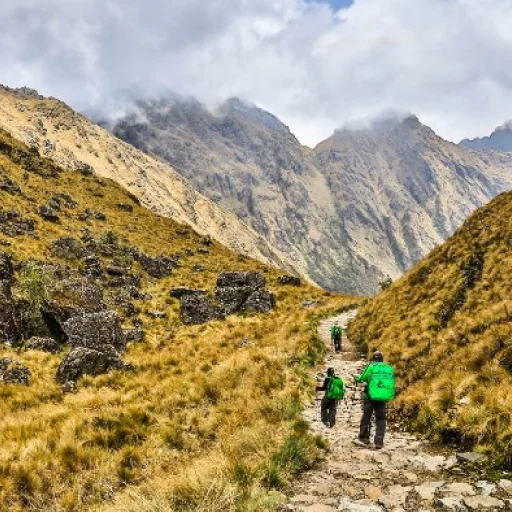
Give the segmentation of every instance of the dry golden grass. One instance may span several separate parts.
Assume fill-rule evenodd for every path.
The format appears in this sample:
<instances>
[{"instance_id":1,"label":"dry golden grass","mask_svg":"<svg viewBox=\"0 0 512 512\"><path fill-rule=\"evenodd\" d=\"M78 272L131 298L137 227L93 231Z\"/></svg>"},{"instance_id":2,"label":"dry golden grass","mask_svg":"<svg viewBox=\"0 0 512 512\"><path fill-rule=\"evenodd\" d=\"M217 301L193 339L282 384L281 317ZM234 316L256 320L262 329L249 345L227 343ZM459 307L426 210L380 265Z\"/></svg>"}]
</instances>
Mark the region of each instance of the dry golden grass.
<instances>
[{"instance_id":1,"label":"dry golden grass","mask_svg":"<svg viewBox=\"0 0 512 512\"><path fill-rule=\"evenodd\" d=\"M53 376L63 356L1 348L2 357L9 356L27 365L32 372L31 386L0 385L0 509L14 512L23 510L78 511L263 510L274 506L290 475L314 462L322 442L309 436L300 417L301 401L310 388L308 368L322 358L323 346L316 337L315 318L356 301L352 298L330 294L311 286L287 287L277 285L279 271L238 255L213 242L208 254L196 254L181 260L183 266L170 277L158 281L144 276L143 289L154 296L150 303L139 302L147 335L144 343L132 344L123 358L137 366L137 373L114 373L80 379L77 393L63 395ZM127 245L135 245L148 254L171 254L200 247L202 238L189 229L135 205L132 214L119 210L115 205L132 201L125 191L111 181L64 171L55 178L46 179L24 170L28 162L43 170L52 164L27 153L24 147L0 131L0 163L6 174L21 185L25 197L0 192L2 210L13 208L37 222L37 237L25 236L10 238L11 246L4 249L18 262L31 258L52 260L49 248L53 240L64 235L78 236L85 224L77 217L86 207L106 214L107 222L93 221L88 228L96 238L111 230ZM178 319L178 302L169 297L169 289L178 285L213 288L218 273L227 270L258 270L266 273L268 287L275 291L278 308L268 315L233 316L201 326L183 326ZM63 216L60 224L47 223L37 215L37 207L55 193L69 193L80 207ZM325 301L313 311L300 308L304 299ZM167 318L155 320L144 313L155 308L167 311ZM204 272L193 272L195 264L204 264ZM253 343L241 348L240 341L246 337Z\"/></svg>"},{"instance_id":2,"label":"dry golden grass","mask_svg":"<svg viewBox=\"0 0 512 512\"><path fill-rule=\"evenodd\" d=\"M362 309L349 329L350 335L368 350L379 348L398 369L402 391L397 402L399 408L415 427L446 441L453 441L492 454L498 463L509 464L512 451L512 193L504 193L471 216L464 225L450 240L435 250L410 272Z\"/></svg>"}]
</instances>

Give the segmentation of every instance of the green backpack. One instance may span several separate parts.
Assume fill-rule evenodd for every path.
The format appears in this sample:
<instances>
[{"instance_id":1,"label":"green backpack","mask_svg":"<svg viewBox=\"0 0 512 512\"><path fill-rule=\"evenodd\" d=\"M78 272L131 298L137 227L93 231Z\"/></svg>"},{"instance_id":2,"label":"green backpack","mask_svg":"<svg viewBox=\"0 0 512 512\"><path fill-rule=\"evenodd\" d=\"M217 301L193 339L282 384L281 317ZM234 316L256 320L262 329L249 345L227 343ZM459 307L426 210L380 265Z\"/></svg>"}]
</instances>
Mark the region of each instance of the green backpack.
<instances>
[{"instance_id":1,"label":"green backpack","mask_svg":"<svg viewBox=\"0 0 512 512\"><path fill-rule=\"evenodd\" d=\"M341 337L342 333L342 331L341 327L337 326L334 326L332 330L332 335L335 337Z\"/></svg>"},{"instance_id":2,"label":"green backpack","mask_svg":"<svg viewBox=\"0 0 512 512\"><path fill-rule=\"evenodd\" d=\"M395 372L392 366L385 363L376 363L370 378L368 391L370 400L386 402L395 399Z\"/></svg>"},{"instance_id":3,"label":"green backpack","mask_svg":"<svg viewBox=\"0 0 512 512\"><path fill-rule=\"evenodd\" d=\"M344 383L340 377L335 376L330 378L327 389L327 398L335 400L342 400L344 396Z\"/></svg>"}]
</instances>

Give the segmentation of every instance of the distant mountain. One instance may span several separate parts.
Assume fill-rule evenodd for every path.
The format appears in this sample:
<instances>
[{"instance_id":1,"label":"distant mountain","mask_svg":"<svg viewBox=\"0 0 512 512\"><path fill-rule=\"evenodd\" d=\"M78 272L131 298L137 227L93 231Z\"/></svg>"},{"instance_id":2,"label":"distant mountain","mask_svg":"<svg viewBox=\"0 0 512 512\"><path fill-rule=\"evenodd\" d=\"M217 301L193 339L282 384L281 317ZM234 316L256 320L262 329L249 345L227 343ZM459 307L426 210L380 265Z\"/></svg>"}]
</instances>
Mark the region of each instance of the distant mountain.
<instances>
[{"instance_id":1,"label":"distant mountain","mask_svg":"<svg viewBox=\"0 0 512 512\"><path fill-rule=\"evenodd\" d=\"M300 272L308 275L324 288L355 293L374 293L386 274L396 279L430 250L451 235L471 212L501 192L512 188L512 154L480 155L443 140L412 116L382 120L362 129L340 130L313 149L302 146L286 126L271 114L237 99L229 100L214 112L194 100L163 100L156 101L139 101L135 112L109 125L109 129L117 136L151 155L167 162L196 186L199 191L249 224L275 248L286 255Z\"/></svg>"},{"instance_id":2,"label":"distant mountain","mask_svg":"<svg viewBox=\"0 0 512 512\"><path fill-rule=\"evenodd\" d=\"M465 139L460 142L460 145L471 149L482 150L512 151L512 121L510 121L495 129L490 136L486 137L471 139Z\"/></svg>"}]
</instances>

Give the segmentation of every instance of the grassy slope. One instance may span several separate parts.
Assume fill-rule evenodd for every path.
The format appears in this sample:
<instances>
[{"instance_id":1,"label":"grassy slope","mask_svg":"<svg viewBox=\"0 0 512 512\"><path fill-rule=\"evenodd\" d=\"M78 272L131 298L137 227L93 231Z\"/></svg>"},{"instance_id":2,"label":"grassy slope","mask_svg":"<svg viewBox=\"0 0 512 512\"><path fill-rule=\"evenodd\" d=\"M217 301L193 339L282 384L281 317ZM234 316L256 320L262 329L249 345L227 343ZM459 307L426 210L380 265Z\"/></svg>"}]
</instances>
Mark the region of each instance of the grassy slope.
<instances>
[{"instance_id":1,"label":"grassy slope","mask_svg":"<svg viewBox=\"0 0 512 512\"><path fill-rule=\"evenodd\" d=\"M95 378L83 377L75 394L63 395L53 376L63 356L1 348L1 357L9 356L27 365L33 373L31 386L0 385L0 510L85 510L100 507L106 510L200 510L208 502L208 510L261 509L267 496L261 482L277 488L296 467L308 463L315 454L314 440L308 438L298 419L301 398L307 389L307 365L317 361L322 352L313 327L315 316L348 304L351 298L328 294L311 286L287 287L277 286L278 269L265 269L259 262L241 257L214 242L208 255L198 254L180 260L183 266L168 278L157 281L144 274L143 290L154 295L149 303L139 302L147 335L144 343L132 344L123 358L137 366L137 374L116 372ZM52 163L29 154L25 147L0 130L0 163L6 174L21 185L25 197L0 191L0 209L14 208L37 222L37 237L20 236L9 239L12 245L3 249L18 262L31 258L50 260L50 242L62 235L78 236L85 225L77 216L86 208L103 211L108 220L87 226L95 238L112 229L126 245L135 245L148 254L171 254L200 247L202 238L193 231L134 204L133 214L118 210L115 204L132 202L126 192L111 181L60 170L58 177L45 179L23 168L34 164L40 170L51 169ZM239 316L201 326L181 326L178 317L178 302L168 297L169 288L181 285L213 288L217 274L225 270L265 270L268 286L276 292L278 310L267 315ZM63 216L60 224L47 223L36 214L37 206L59 191L70 194L80 207ZM299 307L302 300L311 298L326 301L312 313ZM153 309L166 309L167 319L154 320L143 313ZM205 272L193 272L193 265L205 264ZM249 338L254 344L239 348L241 339ZM17 165L7 153L16 153Z\"/></svg>"},{"instance_id":2,"label":"grassy slope","mask_svg":"<svg viewBox=\"0 0 512 512\"><path fill-rule=\"evenodd\" d=\"M511 455L512 431L511 417L512 405L512 228L512 193L504 193L471 216L453 237L426 257L423 261L363 309L350 327L350 334L369 350L379 347L398 368L402 391L397 404L416 427L445 440L454 440L493 454L502 462Z\"/></svg>"}]
</instances>

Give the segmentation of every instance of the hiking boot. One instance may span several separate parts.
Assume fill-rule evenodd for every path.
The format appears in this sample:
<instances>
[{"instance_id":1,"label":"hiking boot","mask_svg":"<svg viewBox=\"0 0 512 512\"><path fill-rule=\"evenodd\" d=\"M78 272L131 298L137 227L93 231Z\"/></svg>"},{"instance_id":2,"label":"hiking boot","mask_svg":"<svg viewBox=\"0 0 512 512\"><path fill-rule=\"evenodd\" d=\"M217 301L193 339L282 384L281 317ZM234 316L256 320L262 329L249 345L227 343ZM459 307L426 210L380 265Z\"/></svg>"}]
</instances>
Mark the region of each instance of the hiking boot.
<instances>
[{"instance_id":1,"label":"hiking boot","mask_svg":"<svg viewBox=\"0 0 512 512\"><path fill-rule=\"evenodd\" d=\"M368 446L369 444L369 440L363 439L355 439L357 440L353 440L353 444L357 446L364 447Z\"/></svg>"},{"instance_id":2,"label":"hiking boot","mask_svg":"<svg viewBox=\"0 0 512 512\"><path fill-rule=\"evenodd\" d=\"M380 450L384 448L383 444L377 443L375 443L374 447L376 450Z\"/></svg>"}]
</instances>

